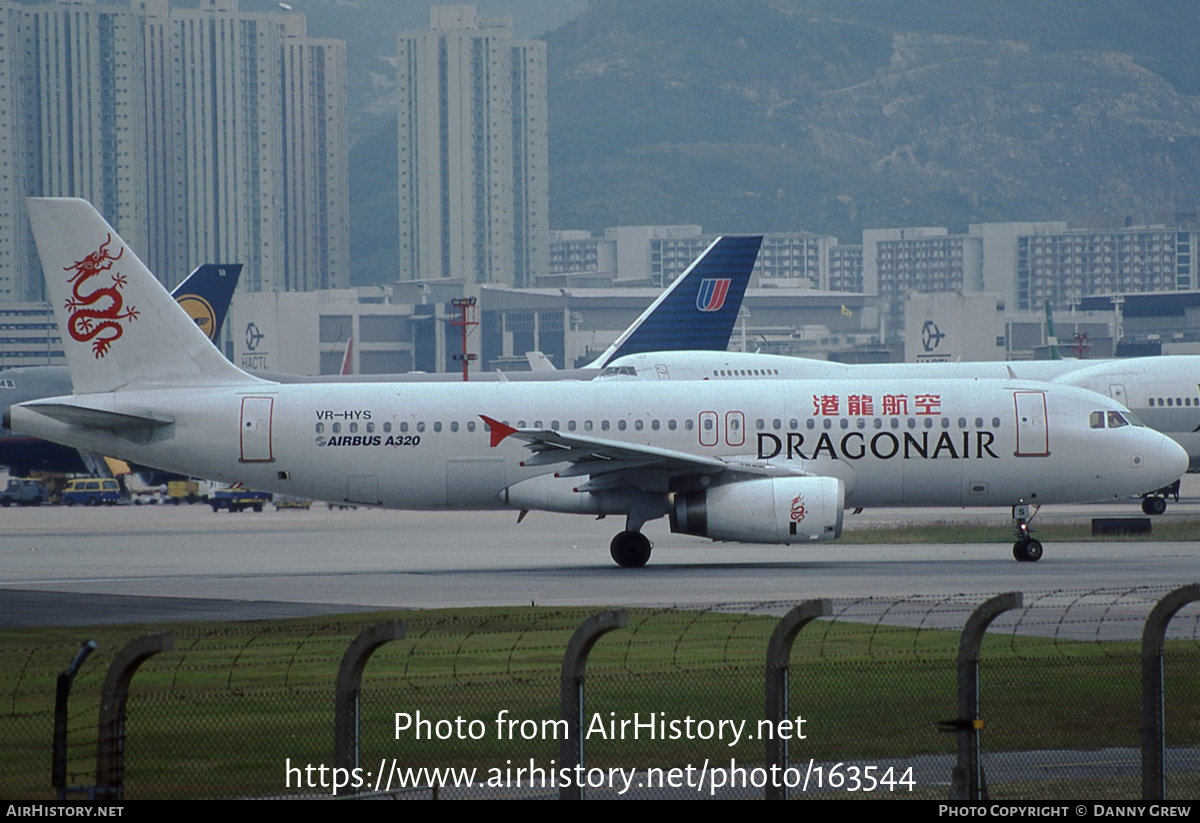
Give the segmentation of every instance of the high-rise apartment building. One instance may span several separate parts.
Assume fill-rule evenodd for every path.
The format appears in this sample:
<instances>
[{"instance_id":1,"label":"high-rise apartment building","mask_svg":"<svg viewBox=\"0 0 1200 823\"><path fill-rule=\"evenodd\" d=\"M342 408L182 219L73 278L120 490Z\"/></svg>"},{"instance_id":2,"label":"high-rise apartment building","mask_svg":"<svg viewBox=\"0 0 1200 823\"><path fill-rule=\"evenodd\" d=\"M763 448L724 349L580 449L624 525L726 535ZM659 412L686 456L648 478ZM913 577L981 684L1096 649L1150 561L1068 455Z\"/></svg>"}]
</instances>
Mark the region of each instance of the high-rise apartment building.
<instances>
[{"instance_id":1,"label":"high-rise apartment building","mask_svg":"<svg viewBox=\"0 0 1200 823\"><path fill-rule=\"evenodd\" d=\"M167 0L135 0L130 8L75 0L31 6L0 2L0 299L38 299L43 289L27 226L23 198L31 195L84 197L94 204L169 287L202 261L244 262L243 282L249 290L328 288L348 284L348 169L344 43L307 37L304 16L289 11L254 13L240 11L236 0L201 0L199 8L169 8Z\"/></svg>"},{"instance_id":2,"label":"high-rise apartment building","mask_svg":"<svg viewBox=\"0 0 1200 823\"><path fill-rule=\"evenodd\" d=\"M492 19L477 17L474 6L434 6L429 31L401 32L397 39L399 199L399 279L463 278L467 283L495 283L520 287L532 285L535 276L549 272L546 45L543 41L513 39L511 18Z\"/></svg>"}]
</instances>

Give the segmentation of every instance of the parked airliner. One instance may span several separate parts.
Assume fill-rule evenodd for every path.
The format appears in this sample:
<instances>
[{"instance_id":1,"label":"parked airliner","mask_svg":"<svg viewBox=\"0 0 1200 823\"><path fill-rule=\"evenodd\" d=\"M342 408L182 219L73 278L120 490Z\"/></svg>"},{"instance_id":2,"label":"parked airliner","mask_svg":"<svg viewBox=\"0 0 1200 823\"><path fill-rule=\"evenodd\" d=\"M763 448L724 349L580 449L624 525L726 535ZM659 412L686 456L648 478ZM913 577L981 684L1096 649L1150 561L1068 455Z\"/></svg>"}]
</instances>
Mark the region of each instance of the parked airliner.
<instances>
[{"instance_id":1,"label":"parked airliner","mask_svg":"<svg viewBox=\"0 0 1200 823\"><path fill-rule=\"evenodd\" d=\"M1162 486L1185 471L1187 455L1173 442L1143 425L1116 401L1086 390L1017 379L705 382L592 381L587 383L279 384L249 376L222 357L96 211L83 200L33 198L28 209L53 304L58 314L76 394L26 403L12 409L12 425L47 439L179 472L305 497L406 509L517 509L624 515L626 528L613 539L610 552L620 566L644 566L652 547L640 530L647 521L667 516L674 531L724 541L794 544L834 540L840 535L846 506L961 506L1113 500ZM1034 561L1042 555L1041 543L1027 537L1014 544L1014 557Z\"/></svg>"}]
</instances>

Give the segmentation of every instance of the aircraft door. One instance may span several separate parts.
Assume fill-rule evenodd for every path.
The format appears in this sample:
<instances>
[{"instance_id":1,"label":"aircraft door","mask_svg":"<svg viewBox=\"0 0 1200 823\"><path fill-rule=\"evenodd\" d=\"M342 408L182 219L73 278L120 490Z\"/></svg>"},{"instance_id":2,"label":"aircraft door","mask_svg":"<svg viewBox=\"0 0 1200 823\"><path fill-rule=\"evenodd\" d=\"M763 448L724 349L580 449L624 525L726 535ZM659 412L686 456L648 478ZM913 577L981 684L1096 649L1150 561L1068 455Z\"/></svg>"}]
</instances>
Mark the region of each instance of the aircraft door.
<instances>
[{"instance_id":1,"label":"aircraft door","mask_svg":"<svg viewBox=\"0 0 1200 823\"><path fill-rule=\"evenodd\" d=\"M243 397L241 409L240 448L240 462L273 462L272 433L273 397Z\"/></svg>"},{"instance_id":2,"label":"aircraft door","mask_svg":"<svg viewBox=\"0 0 1200 823\"><path fill-rule=\"evenodd\" d=\"M1125 386L1122 384L1110 384L1109 390L1110 397L1123 405L1128 406Z\"/></svg>"},{"instance_id":3,"label":"aircraft door","mask_svg":"<svg viewBox=\"0 0 1200 823\"><path fill-rule=\"evenodd\" d=\"M725 437L727 445L734 447L739 447L743 445L745 441L744 420L744 414L739 411L733 411L727 413L725 417Z\"/></svg>"},{"instance_id":4,"label":"aircraft door","mask_svg":"<svg viewBox=\"0 0 1200 823\"><path fill-rule=\"evenodd\" d=\"M713 446L717 445L719 439L718 422L718 416L716 412L710 411L704 411L699 414L698 427L698 435L700 444L704 446Z\"/></svg>"},{"instance_id":5,"label":"aircraft door","mask_svg":"<svg viewBox=\"0 0 1200 823\"><path fill-rule=\"evenodd\" d=\"M1048 456L1048 425L1044 392L1026 391L1014 392L1017 434L1016 456Z\"/></svg>"},{"instance_id":6,"label":"aircraft door","mask_svg":"<svg viewBox=\"0 0 1200 823\"><path fill-rule=\"evenodd\" d=\"M669 370L666 364L656 364L655 369L656 375L658 380L670 380Z\"/></svg>"}]
</instances>

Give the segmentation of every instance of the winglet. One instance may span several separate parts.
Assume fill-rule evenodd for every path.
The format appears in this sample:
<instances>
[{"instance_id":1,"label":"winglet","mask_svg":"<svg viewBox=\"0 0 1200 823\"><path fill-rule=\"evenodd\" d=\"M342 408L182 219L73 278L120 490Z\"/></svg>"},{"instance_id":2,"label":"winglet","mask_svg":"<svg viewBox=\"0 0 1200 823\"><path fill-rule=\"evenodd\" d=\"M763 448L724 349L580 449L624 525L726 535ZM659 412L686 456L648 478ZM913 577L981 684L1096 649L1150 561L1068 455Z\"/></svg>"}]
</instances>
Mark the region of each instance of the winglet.
<instances>
[{"instance_id":1,"label":"winglet","mask_svg":"<svg viewBox=\"0 0 1200 823\"><path fill-rule=\"evenodd\" d=\"M484 415L479 415L482 420L489 426L491 438L490 446L494 448L502 441L510 435L517 432L519 430L501 422Z\"/></svg>"}]
</instances>

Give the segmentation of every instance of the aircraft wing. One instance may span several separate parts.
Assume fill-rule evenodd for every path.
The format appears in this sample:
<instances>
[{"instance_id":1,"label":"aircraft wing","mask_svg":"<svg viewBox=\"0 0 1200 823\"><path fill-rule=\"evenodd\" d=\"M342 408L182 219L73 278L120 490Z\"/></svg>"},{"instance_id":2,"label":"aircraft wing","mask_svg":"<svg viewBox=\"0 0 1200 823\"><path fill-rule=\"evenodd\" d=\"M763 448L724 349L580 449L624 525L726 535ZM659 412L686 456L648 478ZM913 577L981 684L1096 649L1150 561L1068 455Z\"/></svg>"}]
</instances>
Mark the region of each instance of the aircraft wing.
<instances>
[{"instance_id":1,"label":"aircraft wing","mask_svg":"<svg viewBox=\"0 0 1200 823\"><path fill-rule=\"evenodd\" d=\"M490 427L492 448L509 437L523 441L533 454L520 464L527 467L548 466L563 463L571 465L554 473L558 477L590 476L589 482L579 487L577 491L597 491L625 481L639 487L638 476L647 480L647 473L665 473L670 476L705 475L724 473L724 478L735 479L730 475L755 476L806 476L807 472L775 466L761 461L734 460L701 456L679 451L594 437L550 429L518 429L483 415L479 415Z\"/></svg>"}]
</instances>

